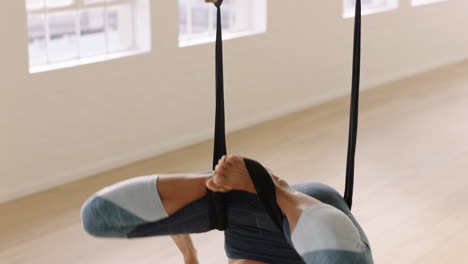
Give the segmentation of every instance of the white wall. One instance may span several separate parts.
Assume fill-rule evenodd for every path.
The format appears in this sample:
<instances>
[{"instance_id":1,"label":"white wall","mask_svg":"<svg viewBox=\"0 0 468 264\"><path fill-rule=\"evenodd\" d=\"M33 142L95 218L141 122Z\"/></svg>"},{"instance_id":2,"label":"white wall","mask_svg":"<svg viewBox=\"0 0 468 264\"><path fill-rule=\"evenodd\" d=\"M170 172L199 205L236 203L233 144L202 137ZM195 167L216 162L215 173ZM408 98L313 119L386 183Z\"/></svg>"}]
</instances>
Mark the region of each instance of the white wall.
<instances>
[{"instance_id":1,"label":"white wall","mask_svg":"<svg viewBox=\"0 0 468 264\"><path fill-rule=\"evenodd\" d=\"M212 136L214 101L214 49L212 44L178 49L177 40L177 1L152 1L153 51L148 54L85 66L33 75L28 73L24 1L3 1L0 11L0 48L0 202L48 188L208 138ZM230 131L311 106L326 100L344 95L349 92L351 69L352 20L341 19L342 1L276 1L269 1L269 22L267 34L225 42L226 95L228 130ZM409 0L401 0L400 8L395 11L365 17L363 21L363 87L369 87L468 58L468 0L456 0L414 8L409 6Z\"/></svg>"}]
</instances>

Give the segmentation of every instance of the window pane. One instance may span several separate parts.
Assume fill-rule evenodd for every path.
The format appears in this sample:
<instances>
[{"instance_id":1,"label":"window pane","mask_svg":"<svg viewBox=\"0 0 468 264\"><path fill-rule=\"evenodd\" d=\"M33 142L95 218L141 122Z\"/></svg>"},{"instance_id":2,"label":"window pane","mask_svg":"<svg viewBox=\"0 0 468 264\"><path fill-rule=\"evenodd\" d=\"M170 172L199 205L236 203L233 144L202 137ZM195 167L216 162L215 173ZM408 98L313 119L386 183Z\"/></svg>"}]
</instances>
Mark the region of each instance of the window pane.
<instances>
[{"instance_id":1,"label":"window pane","mask_svg":"<svg viewBox=\"0 0 468 264\"><path fill-rule=\"evenodd\" d=\"M106 52L106 40L105 23L104 14L105 16L104 8L96 8L94 9L87 9L81 12L80 17L80 54L82 57L86 57L94 55L103 54Z\"/></svg>"},{"instance_id":2,"label":"window pane","mask_svg":"<svg viewBox=\"0 0 468 264\"><path fill-rule=\"evenodd\" d=\"M363 9L368 8L372 8L379 5L385 5L386 0L361 0L361 4ZM346 0L346 7L355 9L354 8L356 4L356 0Z\"/></svg>"},{"instance_id":3,"label":"window pane","mask_svg":"<svg viewBox=\"0 0 468 264\"><path fill-rule=\"evenodd\" d=\"M50 8L54 8L68 6L74 3L74 0L46 0L47 7Z\"/></svg>"},{"instance_id":4,"label":"window pane","mask_svg":"<svg viewBox=\"0 0 468 264\"><path fill-rule=\"evenodd\" d=\"M151 47L150 20L150 0L24 0L27 16L29 65L30 72L34 73L86 64L128 56L149 51Z\"/></svg>"},{"instance_id":5,"label":"window pane","mask_svg":"<svg viewBox=\"0 0 468 264\"><path fill-rule=\"evenodd\" d=\"M238 37L261 33L266 31L267 14L266 13L267 9L266 0L224 0L223 5L221 9L222 23L225 35L225 39ZM199 0L179 0L179 46L187 46L209 42L214 40L216 25L216 9L213 4L209 4Z\"/></svg>"},{"instance_id":6,"label":"window pane","mask_svg":"<svg viewBox=\"0 0 468 264\"><path fill-rule=\"evenodd\" d=\"M29 45L28 43L29 55L29 63L32 65L36 65L43 64L47 62L47 51L46 53L47 48L45 32L45 20L43 15L28 15L28 39Z\"/></svg>"},{"instance_id":7,"label":"window pane","mask_svg":"<svg viewBox=\"0 0 468 264\"><path fill-rule=\"evenodd\" d=\"M221 16L222 22L222 27L227 30L232 29L234 25L233 21L235 13L235 9L234 6L233 1L229 0L224 0L222 6L221 12L222 12ZM216 26L216 10L214 10L214 15L213 13L214 18L212 24L213 22L213 28L217 27ZM250 10L243 10L245 12Z\"/></svg>"},{"instance_id":8,"label":"window pane","mask_svg":"<svg viewBox=\"0 0 468 264\"><path fill-rule=\"evenodd\" d=\"M53 13L48 15L49 33L49 61L57 61L69 59L77 57L77 48L76 25L76 12L59 12Z\"/></svg>"},{"instance_id":9,"label":"window pane","mask_svg":"<svg viewBox=\"0 0 468 264\"><path fill-rule=\"evenodd\" d=\"M185 2L186 1L179 1L179 30L180 34L186 34L188 33L187 24L187 8Z\"/></svg>"},{"instance_id":10,"label":"window pane","mask_svg":"<svg viewBox=\"0 0 468 264\"><path fill-rule=\"evenodd\" d=\"M83 2L85 5L89 4L102 3L106 2L106 0L83 0Z\"/></svg>"},{"instance_id":11,"label":"window pane","mask_svg":"<svg viewBox=\"0 0 468 264\"><path fill-rule=\"evenodd\" d=\"M109 45L108 50L111 51L119 51L131 49L133 46L133 19L131 5L127 4L125 5L119 5L108 7L107 12L108 41Z\"/></svg>"},{"instance_id":12,"label":"window pane","mask_svg":"<svg viewBox=\"0 0 468 264\"><path fill-rule=\"evenodd\" d=\"M213 22L211 21L210 20L210 11L214 10L212 9L211 9L209 5L203 1L192 1L192 13L191 11L192 19L192 32L193 34L200 33L206 33L212 31L213 31L211 26ZM213 14L211 17L213 18Z\"/></svg>"},{"instance_id":13,"label":"window pane","mask_svg":"<svg viewBox=\"0 0 468 264\"><path fill-rule=\"evenodd\" d=\"M229 0L224 0L223 5L224 5L224 9L222 9L222 21L223 27L229 28L232 24L233 18L235 14L234 4L233 1ZM247 11L251 11L249 10L244 10L244 12Z\"/></svg>"},{"instance_id":14,"label":"window pane","mask_svg":"<svg viewBox=\"0 0 468 264\"><path fill-rule=\"evenodd\" d=\"M398 7L398 0L361 0L362 4L362 14L365 15L392 10ZM355 12L354 13L355 10L356 0L344 0L344 17L353 17Z\"/></svg>"},{"instance_id":15,"label":"window pane","mask_svg":"<svg viewBox=\"0 0 468 264\"><path fill-rule=\"evenodd\" d=\"M26 6L27 10L29 10L40 9L44 7L44 0L26 0Z\"/></svg>"}]
</instances>

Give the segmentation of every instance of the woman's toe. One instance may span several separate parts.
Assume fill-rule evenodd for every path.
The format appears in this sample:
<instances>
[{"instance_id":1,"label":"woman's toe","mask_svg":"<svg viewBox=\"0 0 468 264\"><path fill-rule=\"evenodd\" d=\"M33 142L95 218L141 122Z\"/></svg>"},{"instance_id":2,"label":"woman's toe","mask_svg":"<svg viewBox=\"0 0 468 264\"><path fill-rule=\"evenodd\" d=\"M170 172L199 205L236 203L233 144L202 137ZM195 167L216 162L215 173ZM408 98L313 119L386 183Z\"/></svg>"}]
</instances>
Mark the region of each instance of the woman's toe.
<instances>
[{"instance_id":1,"label":"woman's toe","mask_svg":"<svg viewBox=\"0 0 468 264\"><path fill-rule=\"evenodd\" d=\"M234 155L230 157L230 163L234 165L238 165L242 163L243 160L242 157L235 155Z\"/></svg>"},{"instance_id":2,"label":"woman's toe","mask_svg":"<svg viewBox=\"0 0 468 264\"><path fill-rule=\"evenodd\" d=\"M220 172L216 174L214 178L213 176L213 181L215 185L219 186L223 186L225 179L225 175L221 172Z\"/></svg>"},{"instance_id":3,"label":"woman's toe","mask_svg":"<svg viewBox=\"0 0 468 264\"><path fill-rule=\"evenodd\" d=\"M212 191L217 191L217 187L215 186L212 178L210 179L206 182L206 187Z\"/></svg>"}]
</instances>

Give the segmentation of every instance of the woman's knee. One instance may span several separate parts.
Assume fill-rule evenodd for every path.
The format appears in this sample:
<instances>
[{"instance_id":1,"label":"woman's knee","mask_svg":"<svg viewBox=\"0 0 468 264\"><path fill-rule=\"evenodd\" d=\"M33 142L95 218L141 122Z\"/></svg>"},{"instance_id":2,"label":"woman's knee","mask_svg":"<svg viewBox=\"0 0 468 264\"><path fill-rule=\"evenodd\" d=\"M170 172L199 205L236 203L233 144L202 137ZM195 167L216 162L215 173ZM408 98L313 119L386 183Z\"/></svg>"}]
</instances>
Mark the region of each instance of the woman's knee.
<instances>
[{"instance_id":1,"label":"woman's knee","mask_svg":"<svg viewBox=\"0 0 468 264\"><path fill-rule=\"evenodd\" d=\"M82 224L85 231L92 236L101 237L126 237L132 226L124 223L124 221L129 222L136 222L129 218L131 215L122 211L122 210L99 196L92 196L86 201L82 207L81 212ZM126 217L122 214L127 214L130 215Z\"/></svg>"},{"instance_id":2,"label":"woman's knee","mask_svg":"<svg viewBox=\"0 0 468 264\"><path fill-rule=\"evenodd\" d=\"M102 228L99 227L99 210L100 208L98 199L94 196L88 199L83 205L81 209L81 214L82 224L84 229L88 234L99 237L104 235L103 232Z\"/></svg>"},{"instance_id":3,"label":"woman's knee","mask_svg":"<svg viewBox=\"0 0 468 264\"><path fill-rule=\"evenodd\" d=\"M314 182L309 183L305 183L293 185L293 188L307 195L315 198L319 200L324 203L331 205L337 208L346 213L348 213L349 209L345 201L341 195L333 188L328 185L322 183Z\"/></svg>"}]
</instances>

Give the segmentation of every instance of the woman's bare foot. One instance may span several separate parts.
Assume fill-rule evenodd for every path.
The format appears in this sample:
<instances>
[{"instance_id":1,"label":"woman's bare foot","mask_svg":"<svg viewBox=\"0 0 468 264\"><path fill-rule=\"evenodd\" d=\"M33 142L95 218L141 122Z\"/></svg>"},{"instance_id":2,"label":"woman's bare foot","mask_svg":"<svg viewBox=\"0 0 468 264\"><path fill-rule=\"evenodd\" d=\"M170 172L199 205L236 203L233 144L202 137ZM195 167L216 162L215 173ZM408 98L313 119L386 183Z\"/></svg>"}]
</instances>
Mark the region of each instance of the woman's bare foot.
<instances>
[{"instance_id":1,"label":"woman's bare foot","mask_svg":"<svg viewBox=\"0 0 468 264\"><path fill-rule=\"evenodd\" d=\"M210 190L217 192L228 192L232 190L241 190L253 193L257 193L251 179L243 158L235 155L230 156L223 156L219 161L212 176L207 180L206 185ZM285 181L277 176L269 169L265 168L271 176L274 183L277 188L289 188L289 184Z\"/></svg>"},{"instance_id":2,"label":"woman's bare foot","mask_svg":"<svg viewBox=\"0 0 468 264\"><path fill-rule=\"evenodd\" d=\"M212 176L206 183L207 188L213 191L218 192L227 192L233 190L240 190L249 192L256 193L255 188L252 182L248 171L245 165L243 158L239 156L223 156L219 161Z\"/></svg>"},{"instance_id":3,"label":"woman's bare foot","mask_svg":"<svg viewBox=\"0 0 468 264\"><path fill-rule=\"evenodd\" d=\"M239 156L223 156L219 161L212 176L206 182L207 188L215 192L227 192L233 190L239 190L256 193L255 188L252 182L243 158ZM276 188L277 204L286 215L290 224L291 233L293 231L301 214L305 209L320 203L321 202L290 187L287 182L273 174L271 170L267 169L270 174L271 175Z\"/></svg>"}]
</instances>

